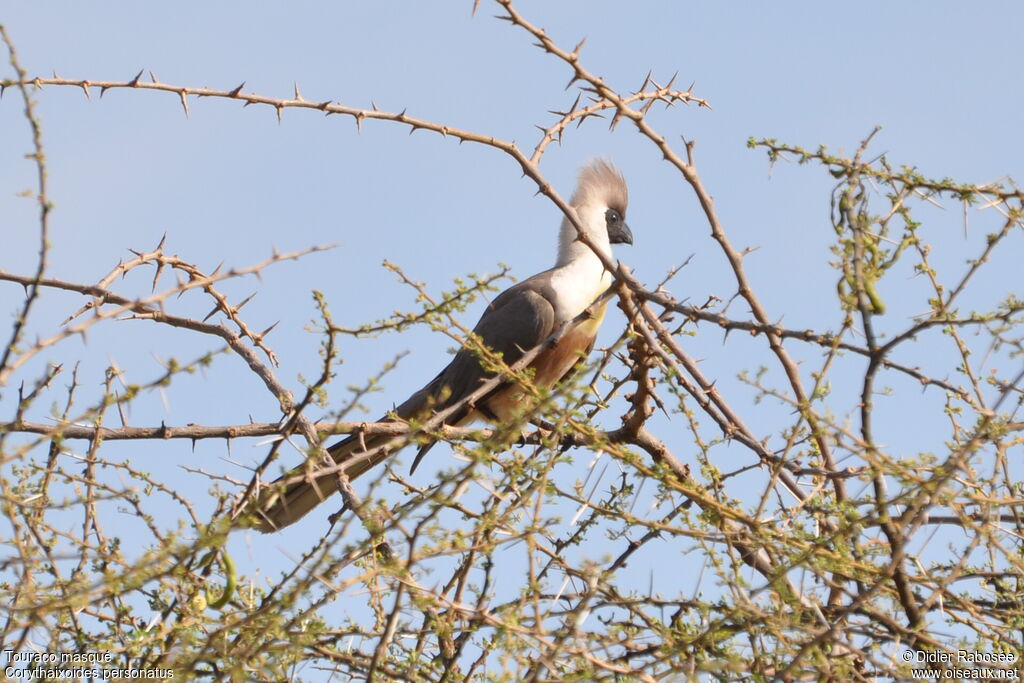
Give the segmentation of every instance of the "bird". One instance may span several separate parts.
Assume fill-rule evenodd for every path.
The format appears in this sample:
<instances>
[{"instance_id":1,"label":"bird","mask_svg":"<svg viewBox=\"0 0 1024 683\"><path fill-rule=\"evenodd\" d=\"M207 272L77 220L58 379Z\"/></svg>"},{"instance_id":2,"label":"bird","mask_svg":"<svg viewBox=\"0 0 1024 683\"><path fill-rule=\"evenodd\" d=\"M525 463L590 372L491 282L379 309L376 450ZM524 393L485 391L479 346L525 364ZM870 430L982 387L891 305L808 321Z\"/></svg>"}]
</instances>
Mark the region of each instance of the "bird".
<instances>
[{"instance_id":1,"label":"bird","mask_svg":"<svg viewBox=\"0 0 1024 683\"><path fill-rule=\"evenodd\" d=\"M625 219L629 191L622 173L607 159L594 159L582 166L569 204L593 248L582 241L574 223L566 216L561 222L555 266L509 287L490 302L473 331L482 344L500 355L508 367L546 341L547 345L537 351L526 367L533 370L533 383L548 389L565 379L592 349L604 315L607 299L602 297L614 281L595 249L611 260L613 244L633 244L633 235ZM364 435L356 433L327 448L335 466L319 467L307 462L285 473L255 496L248 523L263 533L275 532L298 521L337 490L337 472L341 468L351 481L392 455L394 435ZM497 373L482 366L479 354L464 346L435 378L395 408L382 422L426 418L456 406L443 420L443 424L457 426L482 418L501 426L523 415L525 396L514 382L496 382L491 390L471 402L465 400ZM413 464L414 468L434 442L422 446ZM601 303L587 316L581 315L600 299Z\"/></svg>"}]
</instances>

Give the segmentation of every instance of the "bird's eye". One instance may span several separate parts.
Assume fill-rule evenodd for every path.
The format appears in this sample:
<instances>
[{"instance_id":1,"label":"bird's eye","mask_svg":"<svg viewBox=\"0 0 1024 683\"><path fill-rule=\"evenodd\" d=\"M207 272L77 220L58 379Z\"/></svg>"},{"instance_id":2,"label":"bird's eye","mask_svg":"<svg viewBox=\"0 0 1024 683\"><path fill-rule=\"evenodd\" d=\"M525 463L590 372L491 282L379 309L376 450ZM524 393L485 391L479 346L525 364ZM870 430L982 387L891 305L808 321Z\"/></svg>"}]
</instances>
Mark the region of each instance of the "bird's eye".
<instances>
[{"instance_id":1,"label":"bird's eye","mask_svg":"<svg viewBox=\"0 0 1024 683\"><path fill-rule=\"evenodd\" d=\"M619 213L613 209L608 209L606 212L606 219L607 223L611 225L618 223L622 220Z\"/></svg>"}]
</instances>

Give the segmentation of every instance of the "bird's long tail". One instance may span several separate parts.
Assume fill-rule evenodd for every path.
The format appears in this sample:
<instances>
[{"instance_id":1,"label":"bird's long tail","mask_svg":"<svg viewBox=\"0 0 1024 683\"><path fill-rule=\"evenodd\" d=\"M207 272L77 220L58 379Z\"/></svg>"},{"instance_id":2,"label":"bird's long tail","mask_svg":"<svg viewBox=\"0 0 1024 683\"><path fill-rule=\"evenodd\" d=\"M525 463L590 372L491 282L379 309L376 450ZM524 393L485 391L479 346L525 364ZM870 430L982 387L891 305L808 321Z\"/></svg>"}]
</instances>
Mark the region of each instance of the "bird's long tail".
<instances>
[{"instance_id":1,"label":"bird's long tail","mask_svg":"<svg viewBox=\"0 0 1024 683\"><path fill-rule=\"evenodd\" d=\"M343 472L351 481L389 457L402 440L392 435L382 435L364 436L360 434L353 434L327 449L335 465L315 467L315 462L311 461L295 467L277 479L263 490L251 507L255 518L252 526L261 532L271 533L296 522L327 498L338 491L338 473ZM398 442L389 448L389 442Z\"/></svg>"},{"instance_id":2,"label":"bird's long tail","mask_svg":"<svg viewBox=\"0 0 1024 683\"><path fill-rule=\"evenodd\" d=\"M367 435L355 433L326 449L334 464L318 464L311 460L292 469L264 488L254 501L243 508L253 518L252 526L263 533L271 533L296 522L338 490L338 474L343 471L350 481L385 460L407 443L408 436L387 434ZM403 421L426 411L441 391L443 372L391 412L393 417L380 418L379 422ZM433 444L429 443L422 446L416 462ZM462 419L462 412L454 418Z\"/></svg>"}]
</instances>

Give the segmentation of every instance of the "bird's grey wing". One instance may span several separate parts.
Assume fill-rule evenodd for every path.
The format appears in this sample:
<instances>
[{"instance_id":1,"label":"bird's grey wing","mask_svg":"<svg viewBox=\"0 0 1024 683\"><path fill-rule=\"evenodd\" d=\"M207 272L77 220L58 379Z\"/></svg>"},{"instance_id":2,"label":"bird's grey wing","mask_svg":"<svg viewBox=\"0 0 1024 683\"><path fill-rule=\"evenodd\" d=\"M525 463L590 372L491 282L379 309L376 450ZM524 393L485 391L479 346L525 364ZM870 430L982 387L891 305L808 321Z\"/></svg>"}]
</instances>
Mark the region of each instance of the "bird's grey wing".
<instances>
[{"instance_id":1,"label":"bird's grey wing","mask_svg":"<svg viewBox=\"0 0 1024 683\"><path fill-rule=\"evenodd\" d=\"M537 275L506 290L490 304L473 331L485 346L500 354L507 365L515 364L525 353L539 344L555 331L555 311L544 286L547 281ZM403 408L407 406L420 412L425 407L438 411L457 404L478 389L481 383L493 377L496 373L484 368L477 353L467 348L461 348L447 367L431 382L395 411L401 416L408 417ZM459 424L470 415L474 408L488 417L486 406L488 395L480 398L473 407L467 405L457 410L444 421L449 424ZM432 444L422 446L412 465L413 471Z\"/></svg>"},{"instance_id":2,"label":"bird's grey wing","mask_svg":"<svg viewBox=\"0 0 1024 683\"><path fill-rule=\"evenodd\" d=\"M555 315L554 308L543 287L543 280L533 277L506 290L490 304L473 331L485 346L501 354L505 364L512 365L551 334L555 328ZM477 354L472 349L462 348L449 365L438 377L438 389L449 393L438 408L448 407L460 401L477 389L481 383L493 377L495 373L484 369Z\"/></svg>"}]
</instances>

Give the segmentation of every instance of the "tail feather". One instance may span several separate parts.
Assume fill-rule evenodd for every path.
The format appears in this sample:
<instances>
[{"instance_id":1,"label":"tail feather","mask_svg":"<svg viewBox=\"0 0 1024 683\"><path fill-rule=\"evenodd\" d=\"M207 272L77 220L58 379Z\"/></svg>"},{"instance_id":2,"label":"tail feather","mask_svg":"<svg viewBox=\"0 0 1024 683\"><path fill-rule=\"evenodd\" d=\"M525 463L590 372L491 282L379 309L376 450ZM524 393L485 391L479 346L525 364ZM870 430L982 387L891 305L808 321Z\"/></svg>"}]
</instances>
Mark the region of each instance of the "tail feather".
<instances>
[{"instance_id":1,"label":"tail feather","mask_svg":"<svg viewBox=\"0 0 1024 683\"><path fill-rule=\"evenodd\" d=\"M307 462L292 469L265 488L249 509L255 511L253 527L264 533L272 533L296 522L338 490L338 469L331 467L317 467L315 462ZM354 479L385 460L406 442L403 436L353 434L327 449L335 465L340 465L349 480ZM382 418L380 422L409 419L422 414L431 406L439 410L443 405L434 405L444 386L443 371L429 383L392 411L393 417ZM467 408L445 421L456 425L466 418ZM416 464L429 447L433 444L427 444L421 447Z\"/></svg>"},{"instance_id":2,"label":"tail feather","mask_svg":"<svg viewBox=\"0 0 1024 683\"><path fill-rule=\"evenodd\" d=\"M292 469L270 484L253 505L257 518L253 527L264 533L274 532L296 522L329 497L338 491L338 470L333 468L315 470L310 462ZM340 466L350 480L354 479L389 457L394 450L386 448L387 443L397 438L389 435L379 435L363 438L359 435L351 435L327 449L335 464ZM377 449L381 449L371 455L366 454Z\"/></svg>"}]
</instances>

